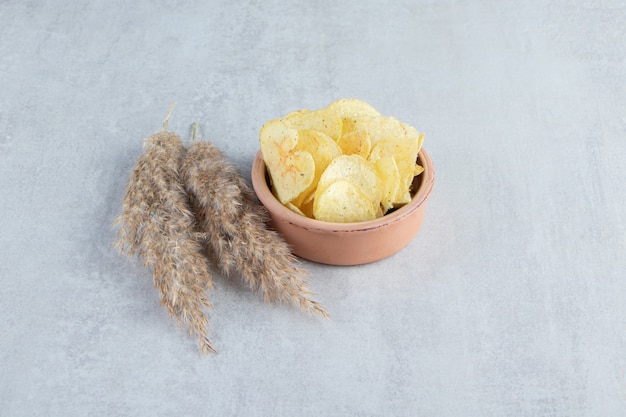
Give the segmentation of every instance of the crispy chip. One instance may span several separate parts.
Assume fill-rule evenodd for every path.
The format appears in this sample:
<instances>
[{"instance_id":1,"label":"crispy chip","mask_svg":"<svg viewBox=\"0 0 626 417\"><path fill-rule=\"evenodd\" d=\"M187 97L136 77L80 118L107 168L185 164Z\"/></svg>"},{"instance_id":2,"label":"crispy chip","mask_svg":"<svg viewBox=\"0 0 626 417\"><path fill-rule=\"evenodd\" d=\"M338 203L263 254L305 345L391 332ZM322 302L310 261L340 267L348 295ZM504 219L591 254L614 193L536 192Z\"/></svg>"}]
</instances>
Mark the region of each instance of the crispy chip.
<instances>
[{"instance_id":1,"label":"crispy chip","mask_svg":"<svg viewBox=\"0 0 626 417\"><path fill-rule=\"evenodd\" d=\"M327 109L299 112L293 112L283 118L283 122L292 128L298 131L303 130L313 130L324 133L335 141L341 136L343 125L342 119L334 112Z\"/></svg>"},{"instance_id":2,"label":"crispy chip","mask_svg":"<svg viewBox=\"0 0 626 417\"><path fill-rule=\"evenodd\" d=\"M414 175L415 176L417 176L424 172L424 167L416 164L415 166Z\"/></svg>"},{"instance_id":3,"label":"crispy chip","mask_svg":"<svg viewBox=\"0 0 626 417\"><path fill-rule=\"evenodd\" d=\"M343 153L347 155L356 154L364 158L368 157L371 150L371 142L369 133L364 130L356 130L343 135L337 142Z\"/></svg>"},{"instance_id":4,"label":"crispy chip","mask_svg":"<svg viewBox=\"0 0 626 417\"><path fill-rule=\"evenodd\" d=\"M401 186L400 175L394 156L386 156L380 158L375 161L374 166L381 180L382 194L381 204L385 211L387 211L394 207L394 203L400 187Z\"/></svg>"},{"instance_id":5,"label":"crispy chip","mask_svg":"<svg viewBox=\"0 0 626 417\"><path fill-rule=\"evenodd\" d=\"M311 154L296 149L298 133L284 124L279 120L273 120L263 126L260 133L260 139L261 151L272 181L273 191L281 203L285 204L298 196L310 186L315 176L315 163Z\"/></svg>"},{"instance_id":6,"label":"crispy chip","mask_svg":"<svg viewBox=\"0 0 626 417\"><path fill-rule=\"evenodd\" d=\"M343 128L343 134L359 130L363 130L369 133L372 146L374 146L378 141L393 138L403 138L407 136L407 132L401 122L392 117L388 117L365 115L359 115L344 119Z\"/></svg>"},{"instance_id":7,"label":"crispy chip","mask_svg":"<svg viewBox=\"0 0 626 417\"><path fill-rule=\"evenodd\" d=\"M393 200L394 205L404 204L409 202L411 198L410 193L410 188L414 175L417 156L416 148L417 146L417 141L411 141L400 138L390 138L388 139L379 141L372 149L368 160L374 163L379 159L386 157L393 156L398 168L400 179L400 186Z\"/></svg>"},{"instance_id":8,"label":"crispy chip","mask_svg":"<svg viewBox=\"0 0 626 417\"><path fill-rule=\"evenodd\" d=\"M285 206L294 212L300 215L305 216L305 215L300 208L299 208L290 202L284 204Z\"/></svg>"},{"instance_id":9,"label":"crispy chip","mask_svg":"<svg viewBox=\"0 0 626 417\"><path fill-rule=\"evenodd\" d=\"M361 188L367 195L373 204L379 204L381 200L383 192L381 186L379 177L372 163L357 155L340 155L331 162L322 175L318 184L316 196L323 192L326 187L339 180L345 180L350 182Z\"/></svg>"},{"instance_id":10,"label":"crispy chip","mask_svg":"<svg viewBox=\"0 0 626 417\"><path fill-rule=\"evenodd\" d=\"M296 149L311 154L315 164L315 174L313 180L307 189L294 199L293 203L298 207L307 202L311 199L317 187L320 177L332 160L342 154L341 150L337 143L325 134L314 130L302 130L298 132L298 139Z\"/></svg>"},{"instance_id":11,"label":"crispy chip","mask_svg":"<svg viewBox=\"0 0 626 417\"><path fill-rule=\"evenodd\" d=\"M377 214L377 210L366 193L358 186L351 182L346 180L337 180L331 184L322 192L316 196L313 213L315 218L319 220L331 222L346 223L359 222L376 219Z\"/></svg>"},{"instance_id":12,"label":"crispy chip","mask_svg":"<svg viewBox=\"0 0 626 417\"><path fill-rule=\"evenodd\" d=\"M340 99L328 104L327 109L337 114L341 118L347 118L357 116L380 116L380 113L376 109L366 102L358 99L350 98L352 99Z\"/></svg>"}]
</instances>

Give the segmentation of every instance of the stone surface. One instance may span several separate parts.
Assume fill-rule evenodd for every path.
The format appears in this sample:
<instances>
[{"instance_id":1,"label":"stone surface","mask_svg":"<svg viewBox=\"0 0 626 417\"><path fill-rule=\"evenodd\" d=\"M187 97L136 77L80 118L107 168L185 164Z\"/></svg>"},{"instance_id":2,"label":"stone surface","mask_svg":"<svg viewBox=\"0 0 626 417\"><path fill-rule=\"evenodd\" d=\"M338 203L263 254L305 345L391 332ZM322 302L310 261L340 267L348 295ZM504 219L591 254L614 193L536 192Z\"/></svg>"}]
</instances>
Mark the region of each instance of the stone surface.
<instances>
[{"instance_id":1,"label":"stone surface","mask_svg":"<svg viewBox=\"0 0 626 417\"><path fill-rule=\"evenodd\" d=\"M4 416L165 416L175 415L266 416L626 416L626 168L626 9L622 0L523 2L406 1L402 2L158 1L33 2L4 0L0 4L0 316L0 414ZM179 331L160 304L151 276L137 260L121 257L111 246L116 234L111 223L119 211L128 173L142 149L142 139L159 130L171 102L178 102L168 126L188 140L195 120L202 138L215 142L248 176L263 122L298 108L319 108L340 97L357 97L427 133L425 145L435 164L436 183L421 232L402 252L378 263L354 267L332 267L305 262L311 287L333 316L330 321L311 318L287 306L270 305L239 283L216 275L210 335L219 353L201 358L187 333Z\"/></svg>"}]
</instances>

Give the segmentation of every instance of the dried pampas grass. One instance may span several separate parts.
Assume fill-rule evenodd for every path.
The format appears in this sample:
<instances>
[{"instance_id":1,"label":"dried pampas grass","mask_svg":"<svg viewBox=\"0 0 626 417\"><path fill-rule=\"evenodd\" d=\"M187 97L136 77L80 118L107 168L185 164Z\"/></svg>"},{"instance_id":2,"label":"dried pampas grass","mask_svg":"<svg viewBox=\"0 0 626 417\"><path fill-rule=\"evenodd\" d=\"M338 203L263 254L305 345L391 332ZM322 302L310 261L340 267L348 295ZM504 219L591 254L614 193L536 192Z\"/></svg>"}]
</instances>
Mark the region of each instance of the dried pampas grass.
<instances>
[{"instance_id":1,"label":"dried pampas grass","mask_svg":"<svg viewBox=\"0 0 626 417\"><path fill-rule=\"evenodd\" d=\"M161 303L178 322L179 326L187 326L191 335L197 337L201 353L214 352L208 333L209 322L204 310L212 307L205 290L213 286L207 253L225 276L239 275L252 289L260 288L266 300L288 302L310 313L328 317L328 313L320 303L312 300L304 278L306 274L296 261L285 241L275 232L267 228L269 218L265 208L258 203L251 189L236 169L212 143L194 141L188 151L177 134L166 131L173 105L164 122L162 131L144 140L144 151L134 166L126 188L121 211L114 224L119 227L115 244L123 254L136 255L144 261L144 266L153 268L154 283L160 294ZM197 125L194 125L194 140Z\"/></svg>"},{"instance_id":2,"label":"dried pampas grass","mask_svg":"<svg viewBox=\"0 0 626 417\"><path fill-rule=\"evenodd\" d=\"M179 168L185 153L185 149L179 136L173 133L163 131L144 140L144 150L133 169L126 189L121 213L114 222L120 226L116 244L122 253L138 256L144 260L144 266L153 268L154 282L160 293L161 304L167 308L171 316L176 318L179 324L188 326L191 335L198 338L200 352L205 353L214 351L208 336L208 320L203 309L212 307L206 295L206 287L212 287L211 276L189 201L179 177Z\"/></svg>"},{"instance_id":3,"label":"dried pampas grass","mask_svg":"<svg viewBox=\"0 0 626 417\"><path fill-rule=\"evenodd\" d=\"M266 299L271 302L280 301L288 302L308 312L328 317L328 313L321 304L310 299L311 294L304 279L306 272L296 264L294 257L285 241L275 232L267 228L268 215L264 208L256 201L253 192L233 164L226 160L223 154L212 143L196 141L190 147L181 165L181 175L201 229L206 235L204 242L215 263L226 276L238 275L253 289L260 288Z\"/></svg>"}]
</instances>

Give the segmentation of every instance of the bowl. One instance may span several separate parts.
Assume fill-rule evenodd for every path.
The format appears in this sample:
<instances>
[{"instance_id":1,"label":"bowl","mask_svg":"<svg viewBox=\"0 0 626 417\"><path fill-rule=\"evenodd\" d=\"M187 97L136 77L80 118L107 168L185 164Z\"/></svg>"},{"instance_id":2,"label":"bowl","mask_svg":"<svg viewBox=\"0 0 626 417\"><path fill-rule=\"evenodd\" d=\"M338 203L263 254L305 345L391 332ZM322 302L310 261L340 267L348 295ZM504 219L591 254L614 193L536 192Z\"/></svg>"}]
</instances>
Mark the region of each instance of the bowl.
<instances>
[{"instance_id":1,"label":"bowl","mask_svg":"<svg viewBox=\"0 0 626 417\"><path fill-rule=\"evenodd\" d=\"M434 169L429 156L423 148L418 155L418 163L424 167L424 172L414 178L412 198L410 202L378 219L354 223L332 223L308 218L292 211L279 202L271 191L269 177L260 150L257 154L253 163L251 174L253 188L259 200L269 212L272 227L283 236L295 255L308 260L329 265L357 265L379 261L396 253L405 247L415 236L422 225L427 201L434 187Z\"/></svg>"}]
</instances>

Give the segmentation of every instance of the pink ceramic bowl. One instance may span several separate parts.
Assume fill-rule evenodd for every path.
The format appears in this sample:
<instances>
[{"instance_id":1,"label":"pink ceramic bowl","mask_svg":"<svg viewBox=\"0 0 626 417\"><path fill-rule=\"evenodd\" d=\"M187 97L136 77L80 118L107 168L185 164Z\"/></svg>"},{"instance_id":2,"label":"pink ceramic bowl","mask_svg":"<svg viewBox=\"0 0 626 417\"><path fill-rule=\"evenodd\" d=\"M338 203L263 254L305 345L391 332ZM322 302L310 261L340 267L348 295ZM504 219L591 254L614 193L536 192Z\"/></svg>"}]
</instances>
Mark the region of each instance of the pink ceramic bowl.
<instances>
[{"instance_id":1,"label":"pink ceramic bowl","mask_svg":"<svg viewBox=\"0 0 626 417\"><path fill-rule=\"evenodd\" d=\"M434 185L434 171L431 159L422 148L418 156L418 161L425 171L414 179L413 188L414 192L411 202L377 220L354 223L331 223L308 218L295 213L284 206L275 198L269 186L269 179L261 152L257 154L252 167L251 177L254 190L260 201L268 209L274 227L292 247L294 254L306 259L321 263L335 265L353 265L369 263L391 256L406 246L414 237L423 223L425 207Z\"/></svg>"}]
</instances>

